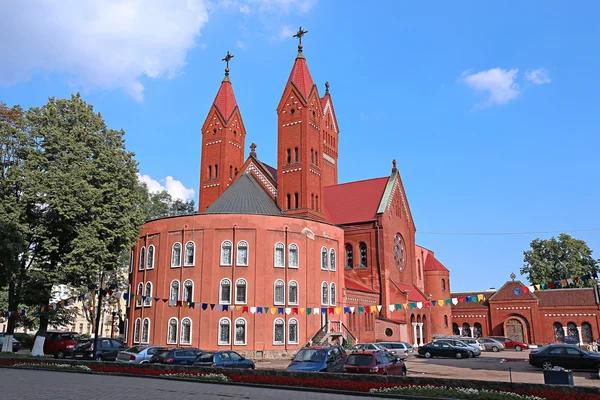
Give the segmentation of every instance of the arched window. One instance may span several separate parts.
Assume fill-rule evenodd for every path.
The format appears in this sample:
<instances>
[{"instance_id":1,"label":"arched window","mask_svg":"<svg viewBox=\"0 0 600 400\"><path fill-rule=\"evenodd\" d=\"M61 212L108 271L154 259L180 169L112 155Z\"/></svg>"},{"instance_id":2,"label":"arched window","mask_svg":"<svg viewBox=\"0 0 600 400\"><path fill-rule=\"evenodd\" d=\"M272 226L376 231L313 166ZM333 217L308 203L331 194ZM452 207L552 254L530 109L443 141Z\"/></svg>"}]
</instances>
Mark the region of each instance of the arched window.
<instances>
[{"instance_id":1,"label":"arched window","mask_svg":"<svg viewBox=\"0 0 600 400\"><path fill-rule=\"evenodd\" d=\"M418 279L421 280L422 280L422 272L421 263L419 259L418 262Z\"/></svg>"},{"instance_id":2,"label":"arched window","mask_svg":"<svg viewBox=\"0 0 600 400\"><path fill-rule=\"evenodd\" d=\"M240 266L248 266L248 243L245 241L239 241L237 247L237 265Z\"/></svg>"},{"instance_id":3,"label":"arched window","mask_svg":"<svg viewBox=\"0 0 600 400\"><path fill-rule=\"evenodd\" d=\"M186 243L185 247L184 262L184 266L191 266L195 265L195 243L191 241L190 241Z\"/></svg>"},{"instance_id":4,"label":"arched window","mask_svg":"<svg viewBox=\"0 0 600 400\"><path fill-rule=\"evenodd\" d=\"M294 280L293 280L289 282L288 289L288 303L291 305L298 305L298 283Z\"/></svg>"},{"instance_id":5,"label":"arched window","mask_svg":"<svg viewBox=\"0 0 600 400\"><path fill-rule=\"evenodd\" d=\"M288 256L288 264L289 268L298 268L299 264L298 250L298 246L297 245L293 243L289 245Z\"/></svg>"},{"instance_id":6,"label":"arched window","mask_svg":"<svg viewBox=\"0 0 600 400\"><path fill-rule=\"evenodd\" d=\"M150 245L148 248L147 260L147 264L146 269L150 270L153 269L154 269L154 257L155 247L154 245Z\"/></svg>"},{"instance_id":7,"label":"arched window","mask_svg":"<svg viewBox=\"0 0 600 400\"><path fill-rule=\"evenodd\" d=\"M131 274L133 270L134 260L134 250L130 251L129 272Z\"/></svg>"},{"instance_id":8,"label":"arched window","mask_svg":"<svg viewBox=\"0 0 600 400\"><path fill-rule=\"evenodd\" d=\"M553 325L555 342L561 343L564 342L564 332L563 325L559 322L555 322Z\"/></svg>"},{"instance_id":9,"label":"arched window","mask_svg":"<svg viewBox=\"0 0 600 400\"><path fill-rule=\"evenodd\" d=\"M329 305L329 287L327 283L328 282L323 282L322 285L322 305Z\"/></svg>"},{"instance_id":10,"label":"arched window","mask_svg":"<svg viewBox=\"0 0 600 400\"><path fill-rule=\"evenodd\" d=\"M183 293L182 300L186 302L192 302L193 300L193 296L194 286L193 281L188 279L188 280L184 281L183 289Z\"/></svg>"},{"instance_id":11,"label":"arched window","mask_svg":"<svg viewBox=\"0 0 600 400\"><path fill-rule=\"evenodd\" d=\"M230 343L230 320L227 318L221 318L219 321L219 328L218 345L229 345Z\"/></svg>"},{"instance_id":12,"label":"arched window","mask_svg":"<svg viewBox=\"0 0 600 400\"><path fill-rule=\"evenodd\" d=\"M285 265L285 247L283 243L278 242L275 246L274 265L277 268L283 268Z\"/></svg>"},{"instance_id":13,"label":"arched window","mask_svg":"<svg viewBox=\"0 0 600 400\"><path fill-rule=\"evenodd\" d=\"M130 307L131 299L133 295L131 286L129 283L127 293L128 294L126 303L126 307L128 308Z\"/></svg>"},{"instance_id":14,"label":"arched window","mask_svg":"<svg viewBox=\"0 0 600 400\"><path fill-rule=\"evenodd\" d=\"M328 268L328 251L326 247L322 247L321 252L321 269L323 270L327 270Z\"/></svg>"},{"instance_id":15,"label":"arched window","mask_svg":"<svg viewBox=\"0 0 600 400\"><path fill-rule=\"evenodd\" d=\"M331 271L335 271L336 269L336 253L334 248L330 249L330 269Z\"/></svg>"},{"instance_id":16,"label":"arched window","mask_svg":"<svg viewBox=\"0 0 600 400\"><path fill-rule=\"evenodd\" d=\"M145 318L143 321L142 330L141 343L144 344L148 344L149 342L150 326L150 322L149 318Z\"/></svg>"},{"instance_id":17,"label":"arched window","mask_svg":"<svg viewBox=\"0 0 600 400\"><path fill-rule=\"evenodd\" d=\"M460 335L460 331L459 327L457 323L452 323L452 327L453 335L458 336Z\"/></svg>"},{"instance_id":18,"label":"arched window","mask_svg":"<svg viewBox=\"0 0 600 400\"><path fill-rule=\"evenodd\" d=\"M231 302L231 282L230 280L225 278L221 280L220 284L220 288L219 303L222 304L230 304Z\"/></svg>"},{"instance_id":19,"label":"arched window","mask_svg":"<svg viewBox=\"0 0 600 400\"><path fill-rule=\"evenodd\" d=\"M232 265L232 242L230 241L224 241L221 245L221 265L226 266Z\"/></svg>"},{"instance_id":20,"label":"arched window","mask_svg":"<svg viewBox=\"0 0 600 400\"><path fill-rule=\"evenodd\" d=\"M465 322L462 326L462 336L465 337L472 337L472 333L471 328L469 324Z\"/></svg>"},{"instance_id":21,"label":"arched window","mask_svg":"<svg viewBox=\"0 0 600 400\"><path fill-rule=\"evenodd\" d=\"M336 304L336 287L335 283L332 282L330 285L330 294L331 292L330 299L330 304L333 306L337 305Z\"/></svg>"},{"instance_id":22,"label":"arched window","mask_svg":"<svg viewBox=\"0 0 600 400\"><path fill-rule=\"evenodd\" d=\"M246 345L246 320L243 318L237 318L235 321L235 331L234 344L237 345Z\"/></svg>"},{"instance_id":23,"label":"arched window","mask_svg":"<svg viewBox=\"0 0 600 400\"><path fill-rule=\"evenodd\" d=\"M208 167L208 171L209 179L212 179L212 167L210 164Z\"/></svg>"},{"instance_id":24,"label":"arched window","mask_svg":"<svg viewBox=\"0 0 600 400\"><path fill-rule=\"evenodd\" d=\"M446 289L446 283L445 279L442 279L441 282L442 291L445 291Z\"/></svg>"},{"instance_id":25,"label":"arched window","mask_svg":"<svg viewBox=\"0 0 600 400\"><path fill-rule=\"evenodd\" d=\"M368 266L368 258L367 247L366 243L363 242L359 243L360 260L360 264L359 269L366 269Z\"/></svg>"},{"instance_id":26,"label":"arched window","mask_svg":"<svg viewBox=\"0 0 600 400\"><path fill-rule=\"evenodd\" d=\"M169 306L176 306L178 301L179 301L180 296L179 291L180 293L180 285L179 281L175 280L173 282L172 280L170 287Z\"/></svg>"},{"instance_id":27,"label":"arched window","mask_svg":"<svg viewBox=\"0 0 600 400\"><path fill-rule=\"evenodd\" d=\"M291 209L291 194L288 193L286 196L287 202L287 209Z\"/></svg>"},{"instance_id":28,"label":"arched window","mask_svg":"<svg viewBox=\"0 0 600 400\"><path fill-rule=\"evenodd\" d=\"M444 315L444 327L447 328L448 328L449 324L448 326L448 316L446 315Z\"/></svg>"},{"instance_id":29,"label":"arched window","mask_svg":"<svg viewBox=\"0 0 600 400\"><path fill-rule=\"evenodd\" d=\"M246 304L247 302L247 284L246 280L242 279L238 279L236 282L235 295L235 304Z\"/></svg>"},{"instance_id":30,"label":"arched window","mask_svg":"<svg viewBox=\"0 0 600 400\"><path fill-rule=\"evenodd\" d=\"M181 244L179 243L175 243L172 247L171 267L180 267L181 265Z\"/></svg>"},{"instance_id":31,"label":"arched window","mask_svg":"<svg viewBox=\"0 0 600 400\"><path fill-rule=\"evenodd\" d=\"M167 344L177 344L178 322L177 318L174 317L168 320L168 329Z\"/></svg>"},{"instance_id":32,"label":"arched window","mask_svg":"<svg viewBox=\"0 0 600 400\"><path fill-rule=\"evenodd\" d=\"M274 305L285 305L285 284L283 280L276 280L274 284Z\"/></svg>"},{"instance_id":33,"label":"arched window","mask_svg":"<svg viewBox=\"0 0 600 400\"><path fill-rule=\"evenodd\" d=\"M299 194L296 192L294 195L295 202L294 203L294 207L296 210L299 206Z\"/></svg>"},{"instance_id":34,"label":"arched window","mask_svg":"<svg viewBox=\"0 0 600 400\"><path fill-rule=\"evenodd\" d=\"M140 271L144 270L145 264L145 256L146 248L144 247L142 247L140 251L139 268Z\"/></svg>"},{"instance_id":35,"label":"arched window","mask_svg":"<svg viewBox=\"0 0 600 400\"><path fill-rule=\"evenodd\" d=\"M569 338L576 339L578 343L579 341L579 334L577 329L577 325L573 322L569 322L567 325L567 333Z\"/></svg>"},{"instance_id":36,"label":"arched window","mask_svg":"<svg viewBox=\"0 0 600 400\"><path fill-rule=\"evenodd\" d=\"M134 329L134 333L133 342L136 343L140 343L140 336L141 320L142 319L138 318L135 320Z\"/></svg>"},{"instance_id":37,"label":"arched window","mask_svg":"<svg viewBox=\"0 0 600 400\"><path fill-rule=\"evenodd\" d=\"M192 322L190 318L187 317L182 319L181 324L181 333L180 344L183 345L190 345L191 343Z\"/></svg>"},{"instance_id":38,"label":"arched window","mask_svg":"<svg viewBox=\"0 0 600 400\"><path fill-rule=\"evenodd\" d=\"M143 296L144 284L141 282L140 282L137 287L136 298L136 307L141 307L142 305L142 300L141 296Z\"/></svg>"},{"instance_id":39,"label":"arched window","mask_svg":"<svg viewBox=\"0 0 600 400\"><path fill-rule=\"evenodd\" d=\"M399 271L403 271L406 265L406 252L405 243L403 237L398 232L394 237L394 258L396 263L396 267Z\"/></svg>"},{"instance_id":40,"label":"arched window","mask_svg":"<svg viewBox=\"0 0 600 400\"><path fill-rule=\"evenodd\" d=\"M151 306L152 302L152 284L151 282L147 282L146 284L145 291L145 295L144 306L147 307Z\"/></svg>"},{"instance_id":41,"label":"arched window","mask_svg":"<svg viewBox=\"0 0 600 400\"><path fill-rule=\"evenodd\" d=\"M288 325L288 343L291 344L298 344L298 320L294 318L293 318L289 320Z\"/></svg>"},{"instance_id":42,"label":"arched window","mask_svg":"<svg viewBox=\"0 0 600 400\"><path fill-rule=\"evenodd\" d=\"M582 326L582 338L584 343L592 343L593 341L593 333L591 324L587 322L583 322L581 328Z\"/></svg>"},{"instance_id":43,"label":"arched window","mask_svg":"<svg viewBox=\"0 0 600 400\"><path fill-rule=\"evenodd\" d=\"M482 329L482 325L478 322L477 322L475 323L474 324L474 337L477 338L481 338L483 335Z\"/></svg>"},{"instance_id":44,"label":"arched window","mask_svg":"<svg viewBox=\"0 0 600 400\"><path fill-rule=\"evenodd\" d=\"M345 267L347 269L352 269L353 267L353 250L352 245L346 243L345 248L345 254L346 258Z\"/></svg>"},{"instance_id":45,"label":"arched window","mask_svg":"<svg viewBox=\"0 0 600 400\"><path fill-rule=\"evenodd\" d=\"M215 178L218 178L219 177L218 164L215 164L214 168L215 174Z\"/></svg>"},{"instance_id":46,"label":"arched window","mask_svg":"<svg viewBox=\"0 0 600 400\"><path fill-rule=\"evenodd\" d=\"M280 345L284 344L285 336L285 324L283 319L279 318L275 319L274 322L273 345Z\"/></svg>"}]
</instances>

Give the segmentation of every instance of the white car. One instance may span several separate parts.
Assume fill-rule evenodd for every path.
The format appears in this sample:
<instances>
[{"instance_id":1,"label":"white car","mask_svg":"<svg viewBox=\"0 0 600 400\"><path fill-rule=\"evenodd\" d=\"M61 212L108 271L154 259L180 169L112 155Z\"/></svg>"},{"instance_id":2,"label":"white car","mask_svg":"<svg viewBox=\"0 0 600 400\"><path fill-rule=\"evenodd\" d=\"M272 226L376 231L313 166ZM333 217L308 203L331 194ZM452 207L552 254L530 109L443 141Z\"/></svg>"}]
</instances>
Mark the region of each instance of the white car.
<instances>
[{"instance_id":1,"label":"white car","mask_svg":"<svg viewBox=\"0 0 600 400\"><path fill-rule=\"evenodd\" d=\"M382 346L378 344L372 343L365 343L363 344L358 344L354 346L349 350L352 352L363 351L367 350L382 351L386 351L387 349Z\"/></svg>"},{"instance_id":2,"label":"white car","mask_svg":"<svg viewBox=\"0 0 600 400\"><path fill-rule=\"evenodd\" d=\"M384 347L386 349L391 353L395 355L399 358L404 359L409 357L413 355L413 347L409 343L403 342L378 342L377 344Z\"/></svg>"},{"instance_id":3,"label":"white car","mask_svg":"<svg viewBox=\"0 0 600 400\"><path fill-rule=\"evenodd\" d=\"M486 349L484 345L478 340L480 339L468 338L465 337L458 339L467 345L478 348L481 351L485 351Z\"/></svg>"}]
</instances>

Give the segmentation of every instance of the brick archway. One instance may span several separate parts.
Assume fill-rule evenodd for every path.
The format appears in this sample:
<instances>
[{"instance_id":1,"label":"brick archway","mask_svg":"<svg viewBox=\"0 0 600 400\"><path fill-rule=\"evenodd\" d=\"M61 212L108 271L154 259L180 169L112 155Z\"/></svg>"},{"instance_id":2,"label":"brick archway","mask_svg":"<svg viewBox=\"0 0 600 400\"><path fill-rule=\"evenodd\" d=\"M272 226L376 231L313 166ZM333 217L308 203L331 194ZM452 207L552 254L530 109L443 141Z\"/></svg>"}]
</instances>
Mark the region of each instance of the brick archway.
<instances>
[{"instance_id":1,"label":"brick archway","mask_svg":"<svg viewBox=\"0 0 600 400\"><path fill-rule=\"evenodd\" d=\"M503 330L504 336L510 337L509 335L515 336L513 330L518 329L516 328L519 324L522 330L523 342L526 343L531 343L530 338L529 326L529 321L521 315L512 315L503 320ZM519 340L519 337L512 337L513 340Z\"/></svg>"}]
</instances>

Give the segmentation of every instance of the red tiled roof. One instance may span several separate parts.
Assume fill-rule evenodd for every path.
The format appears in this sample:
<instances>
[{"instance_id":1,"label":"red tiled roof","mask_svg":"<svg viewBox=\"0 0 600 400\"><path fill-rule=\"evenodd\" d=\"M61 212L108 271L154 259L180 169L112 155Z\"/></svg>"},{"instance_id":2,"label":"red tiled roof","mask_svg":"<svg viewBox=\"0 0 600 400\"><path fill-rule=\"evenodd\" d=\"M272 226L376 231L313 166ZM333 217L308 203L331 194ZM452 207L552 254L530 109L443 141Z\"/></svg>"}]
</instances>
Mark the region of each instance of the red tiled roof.
<instances>
[{"instance_id":1,"label":"red tiled roof","mask_svg":"<svg viewBox=\"0 0 600 400\"><path fill-rule=\"evenodd\" d=\"M305 58L300 57L296 59L289 78L288 82L293 82L300 91L303 96L307 98L314 84L309 70Z\"/></svg>"},{"instance_id":2,"label":"red tiled roof","mask_svg":"<svg viewBox=\"0 0 600 400\"><path fill-rule=\"evenodd\" d=\"M337 225L361 222L371 221L376 219L377 210L382 197L389 177L383 177L366 180L346 183L330 186L324 188L324 202L326 210L331 217L333 223Z\"/></svg>"},{"instance_id":3,"label":"red tiled roof","mask_svg":"<svg viewBox=\"0 0 600 400\"><path fill-rule=\"evenodd\" d=\"M553 289L537 291L534 294L540 299L539 304L540 307L560 306L564 307L575 306L590 306L597 307L596 300L593 288L575 288L571 289Z\"/></svg>"},{"instance_id":4,"label":"red tiled roof","mask_svg":"<svg viewBox=\"0 0 600 400\"><path fill-rule=\"evenodd\" d=\"M345 285L346 289L370 293L378 293L373 290L363 285L363 284L347 278L345 278Z\"/></svg>"},{"instance_id":5,"label":"red tiled roof","mask_svg":"<svg viewBox=\"0 0 600 400\"><path fill-rule=\"evenodd\" d=\"M237 106L237 103L233 91L232 86L230 81L224 80L221 84L214 101L214 104L217 108L226 122L230 118L233 112Z\"/></svg>"},{"instance_id":6,"label":"red tiled roof","mask_svg":"<svg viewBox=\"0 0 600 400\"><path fill-rule=\"evenodd\" d=\"M522 290L526 285L519 281L508 281L494 294L490 298L490 300L495 301L499 301L522 300L520 301L529 300L537 300L536 295L528 291L527 293L520 293L519 295L515 294L514 290L518 289Z\"/></svg>"},{"instance_id":7,"label":"red tiled roof","mask_svg":"<svg viewBox=\"0 0 600 400\"><path fill-rule=\"evenodd\" d=\"M405 292L409 291L408 292L408 301L415 302L426 302L427 300L419 289L418 289L413 285L406 284L393 282L399 289Z\"/></svg>"},{"instance_id":8,"label":"red tiled roof","mask_svg":"<svg viewBox=\"0 0 600 400\"><path fill-rule=\"evenodd\" d=\"M430 253L427 257L424 267L424 271L448 271L448 269L431 254Z\"/></svg>"}]
</instances>

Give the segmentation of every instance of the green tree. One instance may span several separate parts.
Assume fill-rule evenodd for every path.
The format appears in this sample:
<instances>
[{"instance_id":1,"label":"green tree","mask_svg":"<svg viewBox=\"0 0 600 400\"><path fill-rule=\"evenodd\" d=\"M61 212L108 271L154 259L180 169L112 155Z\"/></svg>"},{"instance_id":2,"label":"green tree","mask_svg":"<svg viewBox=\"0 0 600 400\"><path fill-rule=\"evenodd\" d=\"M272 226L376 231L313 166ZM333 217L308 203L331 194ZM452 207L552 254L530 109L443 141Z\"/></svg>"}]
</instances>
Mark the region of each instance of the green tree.
<instances>
[{"instance_id":1,"label":"green tree","mask_svg":"<svg viewBox=\"0 0 600 400\"><path fill-rule=\"evenodd\" d=\"M140 183L141 190L144 191L146 200L144 208L145 217L147 221L160 218L182 215L186 215L193 214L195 210L195 202L192 200L173 199L171 195L165 190L153 193L149 192L145 183Z\"/></svg>"},{"instance_id":2,"label":"green tree","mask_svg":"<svg viewBox=\"0 0 600 400\"><path fill-rule=\"evenodd\" d=\"M524 252L524 264L520 271L520 273L526 275L528 280L531 284L536 284L555 281L598 272L600 262L592 257L592 251L587 245L585 241L576 239L567 234L562 233L556 238L553 237L547 240L537 239L533 240L530 245L530 249Z\"/></svg>"}]
</instances>

